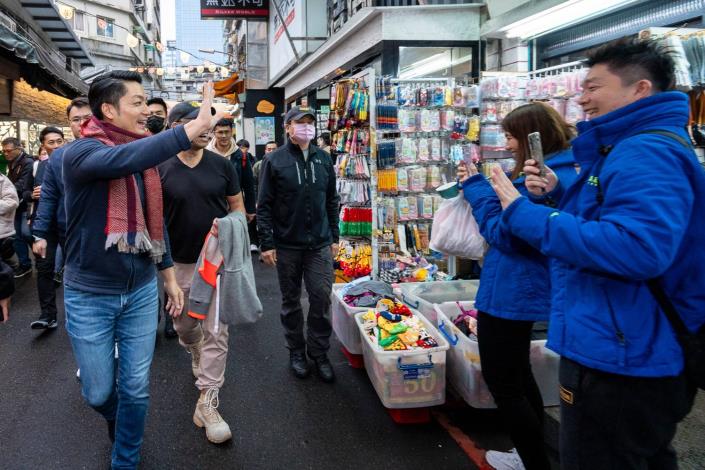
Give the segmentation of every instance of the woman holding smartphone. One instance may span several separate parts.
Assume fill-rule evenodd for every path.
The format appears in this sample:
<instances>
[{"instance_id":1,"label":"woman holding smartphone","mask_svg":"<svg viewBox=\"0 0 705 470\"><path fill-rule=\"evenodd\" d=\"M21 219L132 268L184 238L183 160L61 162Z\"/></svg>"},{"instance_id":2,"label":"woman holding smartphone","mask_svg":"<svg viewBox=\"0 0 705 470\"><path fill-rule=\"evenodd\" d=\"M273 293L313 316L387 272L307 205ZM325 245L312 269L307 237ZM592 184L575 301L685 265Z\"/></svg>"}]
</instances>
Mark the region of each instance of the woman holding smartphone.
<instances>
[{"instance_id":1,"label":"woman holding smartphone","mask_svg":"<svg viewBox=\"0 0 705 470\"><path fill-rule=\"evenodd\" d=\"M510 452L487 451L486 459L495 468L509 469L548 470L550 466L543 439L543 401L530 366L530 347L533 324L537 321L547 321L550 313L550 284L547 258L526 243L503 230L501 222L502 207L489 182L477 170L473 164L461 163L458 168L458 175L464 196L470 204L482 234L490 246L484 260L475 306L478 310L478 340L483 376L496 403L501 417L516 447ZM557 205L563 191L577 177L570 145L575 130L553 109L541 103L532 103L520 107L508 114L502 123L507 141L506 149L512 153L516 164L511 176L515 188L538 204ZM546 179L558 178L559 183L554 191L538 198L528 193L522 171L525 164L530 158L528 135L539 131L546 164Z\"/></svg>"}]
</instances>

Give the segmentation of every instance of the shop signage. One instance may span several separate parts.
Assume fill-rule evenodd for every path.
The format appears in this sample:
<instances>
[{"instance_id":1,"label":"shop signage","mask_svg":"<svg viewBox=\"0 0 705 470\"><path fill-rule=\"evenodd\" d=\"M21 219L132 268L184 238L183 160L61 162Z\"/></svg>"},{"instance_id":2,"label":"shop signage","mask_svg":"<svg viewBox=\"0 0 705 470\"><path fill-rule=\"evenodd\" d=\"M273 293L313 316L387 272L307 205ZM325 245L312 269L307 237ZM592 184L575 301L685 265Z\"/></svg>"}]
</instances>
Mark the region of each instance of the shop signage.
<instances>
[{"instance_id":1,"label":"shop signage","mask_svg":"<svg viewBox=\"0 0 705 470\"><path fill-rule=\"evenodd\" d=\"M267 18L269 15L269 0L200 0L201 12L201 19L236 18Z\"/></svg>"},{"instance_id":2,"label":"shop signage","mask_svg":"<svg viewBox=\"0 0 705 470\"><path fill-rule=\"evenodd\" d=\"M279 8L281 19L273 5L270 9L269 22L269 80L279 76L296 63L292 45L287 38L285 27L291 37L298 38L309 36L314 37L325 37L327 28L327 13L326 0L272 0ZM293 39L293 44L299 56L304 56L308 52L313 52L323 41Z\"/></svg>"}]
</instances>

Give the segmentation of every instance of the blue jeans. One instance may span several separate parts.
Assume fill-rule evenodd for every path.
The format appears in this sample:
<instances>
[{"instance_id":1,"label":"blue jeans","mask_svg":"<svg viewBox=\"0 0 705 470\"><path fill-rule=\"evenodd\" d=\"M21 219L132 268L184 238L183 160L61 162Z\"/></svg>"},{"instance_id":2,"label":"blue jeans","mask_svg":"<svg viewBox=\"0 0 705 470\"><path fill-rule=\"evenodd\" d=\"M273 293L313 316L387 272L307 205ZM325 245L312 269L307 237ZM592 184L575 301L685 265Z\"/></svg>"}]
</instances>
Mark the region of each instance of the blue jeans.
<instances>
[{"instance_id":1,"label":"blue jeans","mask_svg":"<svg viewBox=\"0 0 705 470\"><path fill-rule=\"evenodd\" d=\"M30 234L30 229L27 223L26 212L17 212L15 215L14 223L16 234L14 240L14 249L19 261L19 266L23 268L32 267L32 263L29 254L29 248L28 243L32 243L32 238Z\"/></svg>"},{"instance_id":2,"label":"blue jeans","mask_svg":"<svg viewBox=\"0 0 705 470\"><path fill-rule=\"evenodd\" d=\"M149 399L149 373L154 351L157 325L158 297L156 277L146 285L126 294L95 294L66 287L64 293L66 316L66 326L77 362L81 370L82 393L88 404L110 421L116 420L115 442L112 455L112 469L133 469L137 467L142 442ZM116 342L119 350L119 360L115 362L114 353Z\"/></svg>"}]
</instances>

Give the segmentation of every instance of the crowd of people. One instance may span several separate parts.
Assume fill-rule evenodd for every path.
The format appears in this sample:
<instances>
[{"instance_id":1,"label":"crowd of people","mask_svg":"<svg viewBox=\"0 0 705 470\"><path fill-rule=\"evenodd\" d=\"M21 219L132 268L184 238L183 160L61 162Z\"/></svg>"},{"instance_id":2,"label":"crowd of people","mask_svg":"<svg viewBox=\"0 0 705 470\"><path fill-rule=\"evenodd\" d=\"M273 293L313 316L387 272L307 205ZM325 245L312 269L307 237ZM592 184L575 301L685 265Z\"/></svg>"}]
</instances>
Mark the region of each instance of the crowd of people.
<instances>
[{"instance_id":1,"label":"crowd of people","mask_svg":"<svg viewBox=\"0 0 705 470\"><path fill-rule=\"evenodd\" d=\"M15 280L29 275L33 270L29 249L34 253L40 314L31 329L57 329L56 290L63 282L67 332L79 367L84 400L105 418L112 445L112 469L137 467L149 399L149 374L160 314L165 317L165 333L188 351L198 396L192 420L213 444L231 440L232 431L218 409L228 354L229 324L220 310L249 297L226 291L222 305L199 298L204 288L220 289L220 275L208 278L217 257L236 250L258 253L261 263L276 267L282 299L281 318L292 374L304 380L314 371L324 383L336 381L328 354L331 332L330 310L334 255L338 250L338 198L334 167L325 135L313 146L315 114L295 106L284 115L286 144L267 143L263 158L252 157L249 141L233 139L233 122L212 108L213 85L204 86L202 103L182 102L169 109L163 99L147 99L138 73L116 70L93 80L88 96L72 100L66 111L74 141L67 143L61 129L47 126L38 137L45 157L28 155L15 137L1 141L9 171L0 177L0 305L3 321L8 321ZM686 95L672 90L674 61L654 43L622 39L588 53L588 72L580 102L590 119L573 128L544 103L529 103L511 112L502 123L516 167L509 176L494 166L488 180L471 163L458 165L458 183L490 248L485 255L476 301L482 373L516 448L511 453L488 451L485 458L494 468L542 470L551 468L543 441L543 403L529 361L532 326L536 321L549 321L549 347L561 355L560 378L561 413L560 454L562 468L677 469L677 459L671 443L678 423L691 411L696 390L680 343L665 313L662 297L668 298L692 334L705 324L701 283L705 275L705 251L698 237L705 232L705 176L687 141L688 102ZM531 158L527 135L539 131L546 163ZM208 241L227 230L228 247L209 252ZM301 306L302 281L308 293L309 310L306 317ZM237 287L253 290L254 279ZM158 274L165 300L159 300ZM243 308L258 309L256 300Z\"/></svg>"}]
</instances>

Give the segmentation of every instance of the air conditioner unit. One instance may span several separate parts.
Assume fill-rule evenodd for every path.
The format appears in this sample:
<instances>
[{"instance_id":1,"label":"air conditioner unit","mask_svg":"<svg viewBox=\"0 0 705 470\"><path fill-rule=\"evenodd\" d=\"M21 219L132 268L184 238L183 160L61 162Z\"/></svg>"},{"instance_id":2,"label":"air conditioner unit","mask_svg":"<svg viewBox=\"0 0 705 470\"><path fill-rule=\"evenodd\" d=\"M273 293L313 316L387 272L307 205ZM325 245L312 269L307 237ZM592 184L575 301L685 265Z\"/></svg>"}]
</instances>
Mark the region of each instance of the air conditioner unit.
<instances>
[{"instance_id":1,"label":"air conditioner unit","mask_svg":"<svg viewBox=\"0 0 705 470\"><path fill-rule=\"evenodd\" d=\"M136 10L144 10L145 8L145 0L132 0L133 2L133 4Z\"/></svg>"},{"instance_id":2,"label":"air conditioner unit","mask_svg":"<svg viewBox=\"0 0 705 470\"><path fill-rule=\"evenodd\" d=\"M10 17L1 12L0 13L0 23L9 29L13 32L16 32L16 22Z\"/></svg>"}]
</instances>

